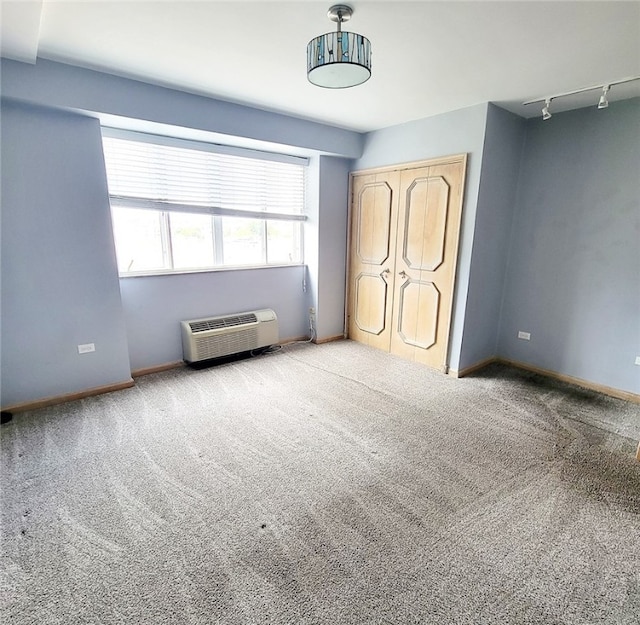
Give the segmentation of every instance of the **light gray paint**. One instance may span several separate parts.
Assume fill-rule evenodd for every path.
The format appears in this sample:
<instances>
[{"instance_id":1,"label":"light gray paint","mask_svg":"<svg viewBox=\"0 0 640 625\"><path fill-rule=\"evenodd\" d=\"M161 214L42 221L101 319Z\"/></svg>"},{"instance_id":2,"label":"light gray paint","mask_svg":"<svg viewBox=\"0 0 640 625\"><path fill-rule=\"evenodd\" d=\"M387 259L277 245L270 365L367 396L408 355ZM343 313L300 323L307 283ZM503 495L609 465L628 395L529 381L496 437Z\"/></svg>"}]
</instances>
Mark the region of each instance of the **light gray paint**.
<instances>
[{"instance_id":1,"label":"light gray paint","mask_svg":"<svg viewBox=\"0 0 640 625\"><path fill-rule=\"evenodd\" d=\"M346 160L312 156L309 171L310 216L306 225L308 269L306 293L302 291L303 268L209 273L121 280L124 303L120 303L98 122L85 117L3 102L2 173L2 405L59 395L122 381L129 376L128 335L133 369L157 365L181 358L177 323L180 319L268 306L278 312L283 339L306 334L308 306L317 307L320 337L334 336L342 330L346 221ZM528 126L504 296L498 354L617 388L639 392L638 371L632 360L640 354L639 209L638 101L612 104L607 111L586 110L555 116L544 125L533 119ZM490 353L495 340L495 312L499 298L504 238L515 181L519 121L486 104L367 134L364 155L352 168L357 169L402 163L465 152L469 155L450 357L452 369L468 365ZM297 133L305 145L321 146L324 127L220 102L208 108L206 99L47 62L33 74L22 64L3 61L2 88L16 98L45 104L51 95L53 107L85 109L92 102L116 115L124 113L200 131L214 111L221 116L209 124L219 132L241 132L279 143ZM332 149L345 155L353 151L352 135L326 133ZM95 341L97 353L78 357L76 344ZM515 340L517 328L533 332L530 344Z\"/></svg>"},{"instance_id":2,"label":"light gray paint","mask_svg":"<svg viewBox=\"0 0 640 625\"><path fill-rule=\"evenodd\" d=\"M307 173L306 183L307 205L307 219L304 225L304 255L307 268L305 287L305 317L307 321L304 333L305 337L310 335L308 311L310 307L318 309L320 262L320 156L311 157Z\"/></svg>"},{"instance_id":3,"label":"light gray paint","mask_svg":"<svg viewBox=\"0 0 640 625\"><path fill-rule=\"evenodd\" d=\"M504 300L499 347L502 356L600 384L636 393L640 393L640 367L634 365L634 359L640 353L640 100L635 99L611 104L609 108L601 111L594 107L555 115L547 123L537 118L528 121ZM532 333L530 342L517 339L519 329Z\"/></svg>"},{"instance_id":4,"label":"light gray paint","mask_svg":"<svg viewBox=\"0 0 640 625\"><path fill-rule=\"evenodd\" d=\"M34 104L115 116L223 134L232 137L241 137L335 154L352 158L362 154L362 135L355 132L254 108L152 85L95 71L40 59L33 65L2 59L1 64L2 93L4 97Z\"/></svg>"},{"instance_id":5,"label":"light gray paint","mask_svg":"<svg viewBox=\"0 0 640 625\"><path fill-rule=\"evenodd\" d=\"M126 278L120 280L132 371L181 360L182 352L180 321L218 315L230 314L271 307L277 314L281 339L296 338L306 334L306 301L303 291L304 266L289 267Z\"/></svg>"},{"instance_id":6,"label":"light gray paint","mask_svg":"<svg viewBox=\"0 0 640 625\"><path fill-rule=\"evenodd\" d=\"M321 244L318 251L320 273L318 277L317 318L317 335L319 339L333 338L343 335L344 329L346 263L349 171L352 161L332 157L320 156L319 212L319 240Z\"/></svg>"},{"instance_id":7,"label":"light gray paint","mask_svg":"<svg viewBox=\"0 0 640 625\"><path fill-rule=\"evenodd\" d=\"M384 129L366 135L364 153L355 163L355 170L410 162L462 153L468 153L466 180L459 251L449 356L450 368L458 369L461 349L473 240L487 112L487 103L461 110Z\"/></svg>"},{"instance_id":8,"label":"light gray paint","mask_svg":"<svg viewBox=\"0 0 640 625\"><path fill-rule=\"evenodd\" d=\"M317 156L311 159L307 174L308 218L305 224L305 261L308 267L305 315L308 323L308 309L313 306L316 311L316 338L321 340L338 336L343 334L346 260L346 239L349 160L324 156ZM307 325L304 334L309 334Z\"/></svg>"},{"instance_id":9,"label":"light gray paint","mask_svg":"<svg viewBox=\"0 0 640 625\"><path fill-rule=\"evenodd\" d=\"M311 163L309 168L310 190L309 196L310 218L305 226L306 250L310 270L301 267L204 273L121 279L122 303L116 315L116 319L125 320L131 370L141 369L179 360L182 356L178 322L185 319L270 307L278 314L282 340L302 337L308 333L308 308L312 305L318 309L318 292L321 283L325 302L317 314L318 325L331 337L341 333L344 308L344 251L348 173L347 159L322 158L322 167L326 170L320 181L321 158L309 152ZM112 77L103 75L104 84L95 81L100 75L93 71L88 85L74 84L70 93L64 93L58 82L58 71L76 78L75 68L45 63L43 91L35 84L30 85L38 98L50 92L71 105L78 98L77 109L84 100L92 97L91 88L101 92L108 104L112 95L123 107L129 99L133 113L147 105L152 111L178 109L173 118L168 113L163 119L176 119L175 115L181 116L181 123L191 123L191 129L200 127L202 111L189 100L190 96L154 87L152 96L136 91L137 84L144 92L148 86L136 83L131 94L111 93ZM82 138L84 123L98 130L97 120L73 114L69 120L63 140L70 145L77 141L76 130ZM99 163L100 185L93 185L109 212L101 145L98 137L92 146L92 157ZM231 106L229 113L234 124L250 111L256 114L253 125L262 120L262 112ZM40 190L65 205L65 191L55 187ZM21 89L22 85L16 76L4 76L2 84ZM305 140L322 135L321 128L311 123ZM109 254L114 255L110 221L106 221L106 235L109 237ZM344 139L348 145L351 132L344 136L340 130L331 140ZM181 110L175 97L187 97L186 109ZM52 120L58 117L54 109L41 107ZM327 249L320 253L320 236L328 239ZM76 242L67 240L64 245L72 255ZM34 189L39 189L39 179L32 176L30 183ZM41 396L29 394L27 386L25 400L33 400ZM5 187L15 187L14 179L7 177ZM10 100L15 111L26 105ZM117 281L115 263L111 268L111 278ZM299 120L292 119L290 131L297 128ZM42 165L43 175L48 175L48 166ZM38 132L48 133L47 128L39 128ZM14 224L9 224L7 237L11 231ZM66 282L62 272L60 282ZM320 211L321 190L323 207ZM342 193L342 202L336 198ZM153 103L144 98L156 99Z\"/></svg>"},{"instance_id":10,"label":"light gray paint","mask_svg":"<svg viewBox=\"0 0 640 625\"><path fill-rule=\"evenodd\" d=\"M3 406L76 392L129 380L130 374L125 329L120 299L99 125L92 119L2 103L2 316L1 341L2 345L1 398ZM95 343L96 353L78 355L77 344Z\"/></svg>"},{"instance_id":11,"label":"light gray paint","mask_svg":"<svg viewBox=\"0 0 640 625\"><path fill-rule=\"evenodd\" d=\"M488 110L473 243L466 311L459 368L463 369L486 359L496 356L500 321L500 313L511 229L515 205L520 161L523 147L525 123L523 119L490 103Z\"/></svg>"}]
</instances>

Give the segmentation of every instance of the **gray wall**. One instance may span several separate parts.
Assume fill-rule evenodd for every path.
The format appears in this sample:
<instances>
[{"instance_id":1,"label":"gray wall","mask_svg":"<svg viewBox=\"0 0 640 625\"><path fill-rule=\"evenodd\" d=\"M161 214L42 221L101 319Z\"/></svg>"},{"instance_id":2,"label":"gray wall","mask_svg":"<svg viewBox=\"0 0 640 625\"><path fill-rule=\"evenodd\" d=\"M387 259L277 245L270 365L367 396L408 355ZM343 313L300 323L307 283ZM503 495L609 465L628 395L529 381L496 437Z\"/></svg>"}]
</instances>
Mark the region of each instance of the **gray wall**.
<instances>
[{"instance_id":1,"label":"gray wall","mask_svg":"<svg viewBox=\"0 0 640 625\"><path fill-rule=\"evenodd\" d=\"M3 249L2 406L64 394L129 379L130 371L179 360L182 354L177 323L182 319L266 307L274 308L278 314L281 339L296 338L308 334L308 306L316 306L319 337L341 334L344 309L344 260L348 158L322 157L322 152L344 156L361 155L363 137L358 133L69 66L41 60L34 66L2 59L3 165ZM306 278L307 292L303 290L304 267L262 269L122 279L118 286L98 118L127 128L168 133L195 139L233 142L244 146L311 156L311 223L305 226L308 246L313 255ZM90 224L75 219L89 201L97 211ZM49 215L55 215L54 227L40 228L40 213L46 200ZM97 353L77 357L76 344L96 341ZM20 319L29 322L32 339L23 339L18 331ZM86 310L100 331L81 331ZM47 286L45 298L29 284ZM44 261L55 249L59 255L54 261ZM47 311L45 326L34 324ZM89 225L93 237L85 237Z\"/></svg>"},{"instance_id":2,"label":"gray wall","mask_svg":"<svg viewBox=\"0 0 640 625\"><path fill-rule=\"evenodd\" d=\"M348 175L351 165L351 160L320 156L320 167L319 224L320 230L318 240L322 243L318 251L318 265L324 270L319 274L317 304L317 334L319 339L332 338L343 335L344 325L346 266L348 203Z\"/></svg>"},{"instance_id":3,"label":"gray wall","mask_svg":"<svg viewBox=\"0 0 640 625\"><path fill-rule=\"evenodd\" d=\"M247 311L263 308L271 308L277 313L281 340L303 336L307 333L306 300L303 290L304 266L209 272L171 275L124 278L120 280L132 371L182 360L182 348L179 321L215 315Z\"/></svg>"},{"instance_id":4,"label":"gray wall","mask_svg":"<svg viewBox=\"0 0 640 625\"><path fill-rule=\"evenodd\" d=\"M523 119L490 103L488 111L473 242L467 301L459 369L465 368L497 355L501 305L516 195L520 161L523 147L525 123Z\"/></svg>"},{"instance_id":5,"label":"gray wall","mask_svg":"<svg viewBox=\"0 0 640 625\"><path fill-rule=\"evenodd\" d=\"M362 134L284 115L157 86L100 72L40 59L34 65L1 59L2 97L68 110L90 112L121 128L124 124L132 129L146 130L144 123L167 126L166 130L175 132L176 127L184 130L217 133L223 141L225 136L278 144L350 157L359 157L362 152Z\"/></svg>"},{"instance_id":6,"label":"gray wall","mask_svg":"<svg viewBox=\"0 0 640 625\"><path fill-rule=\"evenodd\" d=\"M366 135L363 156L354 163L355 170L410 162L462 153L468 153L467 169L461 232L449 354L449 364L454 370L459 368L474 232L487 113L487 103L457 111L380 130Z\"/></svg>"},{"instance_id":7,"label":"gray wall","mask_svg":"<svg viewBox=\"0 0 640 625\"><path fill-rule=\"evenodd\" d=\"M2 268L1 399L3 406L129 381L130 374L124 321L119 290L99 126L96 120L6 104L2 110L2 215L1 264ZM95 353L78 355L77 344L95 343Z\"/></svg>"},{"instance_id":8,"label":"gray wall","mask_svg":"<svg viewBox=\"0 0 640 625\"><path fill-rule=\"evenodd\" d=\"M607 111L589 109L554 115L550 122L524 121L486 104L362 135L50 62L33 66L2 60L2 406L126 381L131 369L156 366L181 358L177 320L268 306L277 311L283 339L306 334L308 306L316 306L320 339L342 333L347 219L347 174L352 156L365 152L350 168L356 170L461 153L469 154L449 362L457 370L495 354L619 389L640 392L640 369L632 363L640 351L640 219L638 175L640 168L640 101L613 103ZM142 130L176 128L191 138L230 136L271 147L290 144L311 157L309 176L310 219L306 225L308 272L299 267L124 279L118 283L98 122L86 115L98 115ZM94 341L96 353L79 357L76 345ZM518 329L533 333L530 343L516 339ZM521 169L518 161L524 125L526 129Z\"/></svg>"},{"instance_id":9,"label":"gray wall","mask_svg":"<svg viewBox=\"0 0 640 625\"><path fill-rule=\"evenodd\" d=\"M342 334L344 303L346 201L348 182L348 159L315 156L311 161L308 173L308 219L305 223L305 262L308 267L287 267L207 272L191 274L122 278L120 282L127 329L132 371L180 360L183 354L178 329L180 320L256 309L265 307L274 309L278 317L281 341L308 336L308 308L316 307L317 335L320 339Z\"/></svg>"},{"instance_id":10,"label":"gray wall","mask_svg":"<svg viewBox=\"0 0 640 625\"><path fill-rule=\"evenodd\" d=\"M537 117L528 121L505 289L498 353L505 357L615 388L640 394L640 368L633 363L640 350L640 99L611 103L609 108L601 111L594 107L555 115L545 123ZM517 339L518 330L531 332L531 342Z\"/></svg>"}]
</instances>

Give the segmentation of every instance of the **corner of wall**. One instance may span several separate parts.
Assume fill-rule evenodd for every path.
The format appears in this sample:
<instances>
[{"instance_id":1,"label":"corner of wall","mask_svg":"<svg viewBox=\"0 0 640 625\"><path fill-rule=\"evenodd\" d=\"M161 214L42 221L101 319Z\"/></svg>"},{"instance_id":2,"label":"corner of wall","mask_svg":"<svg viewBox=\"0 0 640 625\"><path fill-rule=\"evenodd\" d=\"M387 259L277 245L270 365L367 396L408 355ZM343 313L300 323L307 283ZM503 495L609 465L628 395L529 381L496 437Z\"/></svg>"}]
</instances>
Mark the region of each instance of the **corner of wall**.
<instances>
[{"instance_id":1,"label":"corner of wall","mask_svg":"<svg viewBox=\"0 0 640 625\"><path fill-rule=\"evenodd\" d=\"M482 157L470 268L462 346L458 368L464 369L497 355L500 317L511 228L515 206L515 198L522 145L522 119L492 103L488 102Z\"/></svg>"}]
</instances>

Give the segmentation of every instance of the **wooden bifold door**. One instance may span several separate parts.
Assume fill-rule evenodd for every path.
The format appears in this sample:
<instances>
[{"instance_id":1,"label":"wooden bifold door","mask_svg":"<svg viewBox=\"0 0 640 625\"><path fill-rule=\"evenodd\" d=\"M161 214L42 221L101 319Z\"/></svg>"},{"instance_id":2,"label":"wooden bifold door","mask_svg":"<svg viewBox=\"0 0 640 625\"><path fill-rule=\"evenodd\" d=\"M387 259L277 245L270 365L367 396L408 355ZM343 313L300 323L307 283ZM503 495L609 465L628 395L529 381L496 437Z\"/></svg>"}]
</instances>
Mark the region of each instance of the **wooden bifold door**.
<instances>
[{"instance_id":1,"label":"wooden bifold door","mask_svg":"<svg viewBox=\"0 0 640 625\"><path fill-rule=\"evenodd\" d=\"M466 164L466 154L441 159L389 168L351 173L351 208L350 264L348 286L348 336L353 339L435 368L446 370L449 336Z\"/></svg>"}]
</instances>

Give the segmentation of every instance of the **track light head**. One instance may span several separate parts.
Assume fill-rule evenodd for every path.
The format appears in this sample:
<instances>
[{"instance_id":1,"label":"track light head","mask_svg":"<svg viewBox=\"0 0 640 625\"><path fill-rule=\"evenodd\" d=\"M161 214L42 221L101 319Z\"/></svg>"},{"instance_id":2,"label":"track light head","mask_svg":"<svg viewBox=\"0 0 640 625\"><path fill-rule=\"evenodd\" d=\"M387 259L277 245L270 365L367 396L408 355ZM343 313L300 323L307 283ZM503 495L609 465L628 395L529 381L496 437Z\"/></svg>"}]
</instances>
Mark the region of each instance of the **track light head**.
<instances>
[{"instance_id":1,"label":"track light head","mask_svg":"<svg viewBox=\"0 0 640 625\"><path fill-rule=\"evenodd\" d=\"M607 98L607 94L610 88L609 84L604 86L603 87L603 92L600 98L598 105L598 109L603 109L608 107L609 103Z\"/></svg>"},{"instance_id":2,"label":"track light head","mask_svg":"<svg viewBox=\"0 0 640 625\"><path fill-rule=\"evenodd\" d=\"M542 119L546 121L552 117L552 115L549 111L551 100L552 99L548 98L546 99L545 100L545 104L542 110Z\"/></svg>"}]
</instances>

